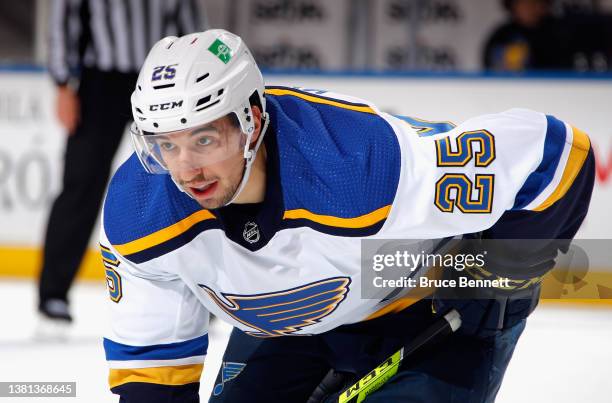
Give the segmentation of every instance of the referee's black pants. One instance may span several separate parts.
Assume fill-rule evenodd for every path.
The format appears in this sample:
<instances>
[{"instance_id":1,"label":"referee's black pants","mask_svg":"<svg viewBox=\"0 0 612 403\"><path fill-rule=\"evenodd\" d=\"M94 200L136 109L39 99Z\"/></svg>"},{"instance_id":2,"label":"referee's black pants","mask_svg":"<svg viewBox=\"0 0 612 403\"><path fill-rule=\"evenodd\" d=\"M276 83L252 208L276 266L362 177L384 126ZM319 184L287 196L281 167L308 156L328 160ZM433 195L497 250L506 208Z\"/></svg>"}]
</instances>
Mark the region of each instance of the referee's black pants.
<instances>
[{"instance_id":1,"label":"referee's black pants","mask_svg":"<svg viewBox=\"0 0 612 403\"><path fill-rule=\"evenodd\" d=\"M80 104L80 120L73 135L68 138L65 154L62 189L52 206L48 220L44 243L43 262L39 280L39 305L52 298L67 301L67 294L85 253L98 213L110 172L111 164L127 124L131 119L130 96L135 87L137 73L105 72L93 69L83 69L78 94Z\"/></svg>"}]
</instances>

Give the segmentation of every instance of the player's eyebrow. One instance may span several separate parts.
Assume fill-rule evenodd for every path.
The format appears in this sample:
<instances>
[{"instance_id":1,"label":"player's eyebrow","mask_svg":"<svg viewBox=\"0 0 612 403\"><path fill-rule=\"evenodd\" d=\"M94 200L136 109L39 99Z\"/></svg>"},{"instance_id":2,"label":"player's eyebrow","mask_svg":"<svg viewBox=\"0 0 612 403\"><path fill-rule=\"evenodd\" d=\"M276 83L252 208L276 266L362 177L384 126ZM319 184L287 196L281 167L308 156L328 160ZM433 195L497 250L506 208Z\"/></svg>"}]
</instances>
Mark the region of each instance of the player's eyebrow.
<instances>
[{"instance_id":1,"label":"player's eyebrow","mask_svg":"<svg viewBox=\"0 0 612 403\"><path fill-rule=\"evenodd\" d=\"M218 132L217 128L211 125L206 125L206 126L198 128L189 133L190 138L191 137L195 135L199 134L203 132L209 132L213 131ZM171 139L172 134L167 135L165 134L159 134L155 136L158 139L170 141Z\"/></svg>"},{"instance_id":2,"label":"player's eyebrow","mask_svg":"<svg viewBox=\"0 0 612 403\"><path fill-rule=\"evenodd\" d=\"M214 131L218 132L218 129L215 127L211 125L205 125L207 126L197 128L190 133L190 136L193 136L199 134L203 132L207 132Z\"/></svg>"}]
</instances>

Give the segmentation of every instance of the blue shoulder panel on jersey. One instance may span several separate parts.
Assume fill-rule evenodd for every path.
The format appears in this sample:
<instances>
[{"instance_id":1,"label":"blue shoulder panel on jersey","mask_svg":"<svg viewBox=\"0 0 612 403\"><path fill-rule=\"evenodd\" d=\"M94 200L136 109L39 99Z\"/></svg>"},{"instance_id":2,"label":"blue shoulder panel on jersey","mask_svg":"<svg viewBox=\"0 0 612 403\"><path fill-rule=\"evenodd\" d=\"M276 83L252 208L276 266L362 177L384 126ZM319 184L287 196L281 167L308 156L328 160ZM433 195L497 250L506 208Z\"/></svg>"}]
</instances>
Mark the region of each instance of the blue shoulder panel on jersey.
<instances>
[{"instance_id":1,"label":"blue shoulder panel on jersey","mask_svg":"<svg viewBox=\"0 0 612 403\"><path fill-rule=\"evenodd\" d=\"M180 342L166 344L142 346L134 346L118 343L105 338L103 342L107 361L146 360L169 360L206 355L208 346L208 333L200 337Z\"/></svg>"},{"instance_id":2,"label":"blue shoulder panel on jersey","mask_svg":"<svg viewBox=\"0 0 612 403\"><path fill-rule=\"evenodd\" d=\"M169 175L148 174L143 169L136 155L134 153L118 170L111 181L104 206L104 227L107 237L117 252L135 263L139 263L152 259L177 248L192 240L196 235L207 229L217 225L212 213L203 209L193 200L181 192L172 181Z\"/></svg>"},{"instance_id":3,"label":"blue shoulder panel on jersey","mask_svg":"<svg viewBox=\"0 0 612 403\"><path fill-rule=\"evenodd\" d=\"M276 131L279 151L280 171L285 207L283 226L287 228L307 226L322 232L346 236L364 236L376 233L382 226L389 212L395 196L399 180L401 159L399 145L392 127L367 104L351 102L326 96L324 91L308 92L288 87L269 87L266 91L272 125Z\"/></svg>"},{"instance_id":4,"label":"blue shoulder panel on jersey","mask_svg":"<svg viewBox=\"0 0 612 403\"><path fill-rule=\"evenodd\" d=\"M510 210L520 210L530 203L549 185L553 178L561 157L566 139L566 128L564 123L552 116L547 115L547 129L544 146L543 157L540 164L534 172L530 174L522 187L517 194L513 208Z\"/></svg>"}]
</instances>

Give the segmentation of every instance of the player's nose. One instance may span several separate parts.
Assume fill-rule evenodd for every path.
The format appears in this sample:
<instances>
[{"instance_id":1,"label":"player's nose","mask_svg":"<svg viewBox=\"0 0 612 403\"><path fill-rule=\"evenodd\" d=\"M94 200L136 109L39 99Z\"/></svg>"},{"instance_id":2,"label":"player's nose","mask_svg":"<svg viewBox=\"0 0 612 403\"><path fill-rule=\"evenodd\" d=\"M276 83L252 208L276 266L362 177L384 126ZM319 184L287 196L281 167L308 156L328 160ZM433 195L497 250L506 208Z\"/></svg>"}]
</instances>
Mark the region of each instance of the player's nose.
<instances>
[{"instance_id":1,"label":"player's nose","mask_svg":"<svg viewBox=\"0 0 612 403\"><path fill-rule=\"evenodd\" d=\"M200 181L203 176L202 167L183 166L177 171L177 176L179 180L181 185L188 184L194 182Z\"/></svg>"},{"instance_id":2,"label":"player's nose","mask_svg":"<svg viewBox=\"0 0 612 403\"><path fill-rule=\"evenodd\" d=\"M177 160L177 164L181 170L196 170L201 168L202 164L198 155L198 154L192 151L188 147L184 147L180 149Z\"/></svg>"}]
</instances>

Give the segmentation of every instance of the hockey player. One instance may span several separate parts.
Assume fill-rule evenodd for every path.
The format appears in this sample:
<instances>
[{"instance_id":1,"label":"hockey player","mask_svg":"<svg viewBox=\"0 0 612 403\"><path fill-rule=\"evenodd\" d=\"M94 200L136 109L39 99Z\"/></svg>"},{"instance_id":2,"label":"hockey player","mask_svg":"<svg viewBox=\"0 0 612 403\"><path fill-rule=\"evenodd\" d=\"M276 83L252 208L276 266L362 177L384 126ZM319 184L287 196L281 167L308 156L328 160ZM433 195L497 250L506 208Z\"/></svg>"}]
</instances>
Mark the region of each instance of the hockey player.
<instances>
[{"instance_id":1,"label":"hockey player","mask_svg":"<svg viewBox=\"0 0 612 403\"><path fill-rule=\"evenodd\" d=\"M551 116L520 109L474 118L456 127L446 123L435 124L388 115L366 101L334 93L283 87L264 87L262 76L243 40L224 30L213 31L163 39L149 52L132 96L134 153L114 175L105 201L100 245L110 294L112 330L104 341L111 390L127 402L196 402L208 343L208 312L234 326L210 402L305 402L330 368L360 377L449 308L459 309L465 325L436 349L410 363L368 398L369 402L493 402L525 320L537 303L540 277L550 268L554 253L541 253L549 243L543 241L527 256L479 269L481 276L503 275L522 285L522 299L499 298L486 301L433 298L413 301L407 288L387 298L361 299L360 240L377 238L438 239L468 234L483 239L572 239L586 214L595 175L589 139L583 132Z\"/></svg>"}]
</instances>

